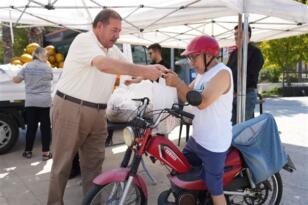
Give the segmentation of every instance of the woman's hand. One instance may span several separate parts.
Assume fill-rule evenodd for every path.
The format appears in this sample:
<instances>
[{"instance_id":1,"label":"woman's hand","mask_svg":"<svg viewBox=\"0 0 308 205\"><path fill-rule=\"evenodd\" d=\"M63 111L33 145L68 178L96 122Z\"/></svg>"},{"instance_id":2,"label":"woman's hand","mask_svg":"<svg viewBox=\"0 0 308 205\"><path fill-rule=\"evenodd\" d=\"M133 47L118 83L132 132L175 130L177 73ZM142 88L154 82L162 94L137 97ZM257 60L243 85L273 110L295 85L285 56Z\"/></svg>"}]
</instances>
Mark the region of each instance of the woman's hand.
<instances>
[{"instance_id":1,"label":"woman's hand","mask_svg":"<svg viewBox=\"0 0 308 205\"><path fill-rule=\"evenodd\" d=\"M18 76L16 76L12 78L12 81L15 83L19 83L23 81L23 79L22 79Z\"/></svg>"},{"instance_id":2,"label":"woman's hand","mask_svg":"<svg viewBox=\"0 0 308 205\"><path fill-rule=\"evenodd\" d=\"M176 87L176 85L178 85L181 80L180 79L176 73L172 71L167 71L169 72L165 74L166 83L167 85L172 87Z\"/></svg>"}]
</instances>

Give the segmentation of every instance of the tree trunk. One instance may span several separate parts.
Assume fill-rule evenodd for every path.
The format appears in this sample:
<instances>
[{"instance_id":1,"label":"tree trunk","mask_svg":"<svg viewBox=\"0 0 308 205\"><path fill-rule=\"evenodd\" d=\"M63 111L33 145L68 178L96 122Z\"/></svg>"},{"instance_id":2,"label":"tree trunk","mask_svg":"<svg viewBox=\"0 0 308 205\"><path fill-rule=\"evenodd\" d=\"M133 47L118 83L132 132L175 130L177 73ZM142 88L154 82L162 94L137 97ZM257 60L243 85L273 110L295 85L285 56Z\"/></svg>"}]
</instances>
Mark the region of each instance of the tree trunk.
<instances>
[{"instance_id":1,"label":"tree trunk","mask_svg":"<svg viewBox=\"0 0 308 205\"><path fill-rule=\"evenodd\" d=\"M9 27L2 25L2 35L4 51L4 56L3 60L4 64L6 64L10 62L10 60L14 55L13 47L11 39L10 27Z\"/></svg>"}]
</instances>

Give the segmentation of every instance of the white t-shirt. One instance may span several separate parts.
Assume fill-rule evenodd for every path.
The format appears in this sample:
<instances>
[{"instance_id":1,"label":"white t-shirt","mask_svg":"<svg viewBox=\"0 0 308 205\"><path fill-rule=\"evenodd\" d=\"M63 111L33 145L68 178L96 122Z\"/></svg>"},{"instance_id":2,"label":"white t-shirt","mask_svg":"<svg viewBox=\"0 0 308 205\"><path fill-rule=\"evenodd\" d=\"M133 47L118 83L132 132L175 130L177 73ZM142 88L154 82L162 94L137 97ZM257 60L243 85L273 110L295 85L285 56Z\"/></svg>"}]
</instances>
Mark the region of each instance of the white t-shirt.
<instances>
[{"instance_id":1,"label":"white t-shirt","mask_svg":"<svg viewBox=\"0 0 308 205\"><path fill-rule=\"evenodd\" d=\"M105 73L99 70L95 67L90 65L92 61L96 56L101 55L120 60L129 61L120 50L117 46L107 49L103 47L97 39L92 30L88 32L79 34L73 41L69 49L68 54L66 58L64 63L64 67L62 75L57 85L57 89L62 92L73 97L83 100L95 103L107 103L112 91L115 80L116 75L112 74Z\"/></svg>"},{"instance_id":2,"label":"white t-shirt","mask_svg":"<svg viewBox=\"0 0 308 205\"><path fill-rule=\"evenodd\" d=\"M197 75L194 86L194 90L203 91L207 84L219 71L223 70L227 70L231 77L230 81L231 85L227 93L222 95L215 101L211 105L206 108L201 110L195 106L193 109L193 113L195 116L193 120L193 137L198 144L210 151L215 152L224 152L230 147L232 138L232 125L231 121L232 111L233 89L233 85L232 72L228 67L221 63L220 63L201 75Z\"/></svg>"}]
</instances>

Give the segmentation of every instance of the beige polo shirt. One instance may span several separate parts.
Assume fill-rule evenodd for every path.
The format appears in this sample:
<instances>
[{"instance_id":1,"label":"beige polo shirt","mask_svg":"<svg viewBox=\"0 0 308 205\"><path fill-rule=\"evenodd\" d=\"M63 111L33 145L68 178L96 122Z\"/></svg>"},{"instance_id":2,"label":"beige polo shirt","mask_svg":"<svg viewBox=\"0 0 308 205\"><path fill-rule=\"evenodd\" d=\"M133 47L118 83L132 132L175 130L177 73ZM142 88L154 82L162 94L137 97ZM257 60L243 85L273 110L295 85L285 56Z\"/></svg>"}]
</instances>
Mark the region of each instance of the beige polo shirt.
<instances>
[{"instance_id":1,"label":"beige polo shirt","mask_svg":"<svg viewBox=\"0 0 308 205\"><path fill-rule=\"evenodd\" d=\"M120 50L117 46L107 49L103 47L97 39L92 30L88 32L79 34L73 41L69 49L68 54L66 58L64 63L64 67L62 75L57 85L57 89L62 92L73 97L83 100L95 103L107 103L108 100L112 92L113 86L115 82L116 75L112 74L105 73L99 70L95 67L91 65L92 59L99 55L103 55L115 59L126 61L129 61Z\"/></svg>"}]
</instances>

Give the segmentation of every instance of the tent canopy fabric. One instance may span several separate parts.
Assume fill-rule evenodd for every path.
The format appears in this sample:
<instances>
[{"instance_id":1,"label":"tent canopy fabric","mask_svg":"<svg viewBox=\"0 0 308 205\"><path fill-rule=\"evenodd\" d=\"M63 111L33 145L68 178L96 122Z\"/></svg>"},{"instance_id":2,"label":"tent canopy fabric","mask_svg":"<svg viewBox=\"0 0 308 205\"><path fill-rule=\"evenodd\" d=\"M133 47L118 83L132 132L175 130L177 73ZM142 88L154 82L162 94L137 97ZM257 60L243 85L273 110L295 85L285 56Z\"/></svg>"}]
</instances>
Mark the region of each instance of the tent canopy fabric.
<instances>
[{"instance_id":1,"label":"tent canopy fabric","mask_svg":"<svg viewBox=\"0 0 308 205\"><path fill-rule=\"evenodd\" d=\"M169 47L184 48L192 37L202 34L206 34L214 36L220 43L221 46L229 46L234 44L233 28L238 22L238 14L248 13L250 25L252 28L252 41L259 41L279 38L308 33L308 6L289 0L176 0L144 0L140 1L130 0L125 1L119 0L100 1L94 0L0 0L0 21L5 22L4 26L8 26L10 23L17 27L28 26L50 26L63 27L80 30L87 30L91 29L91 23L98 12L103 8L110 8L119 12L123 19L121 37L119 41L128 43L148 45L152 43L158 42L165 47Z\"/></svg>"}]
</instances>

